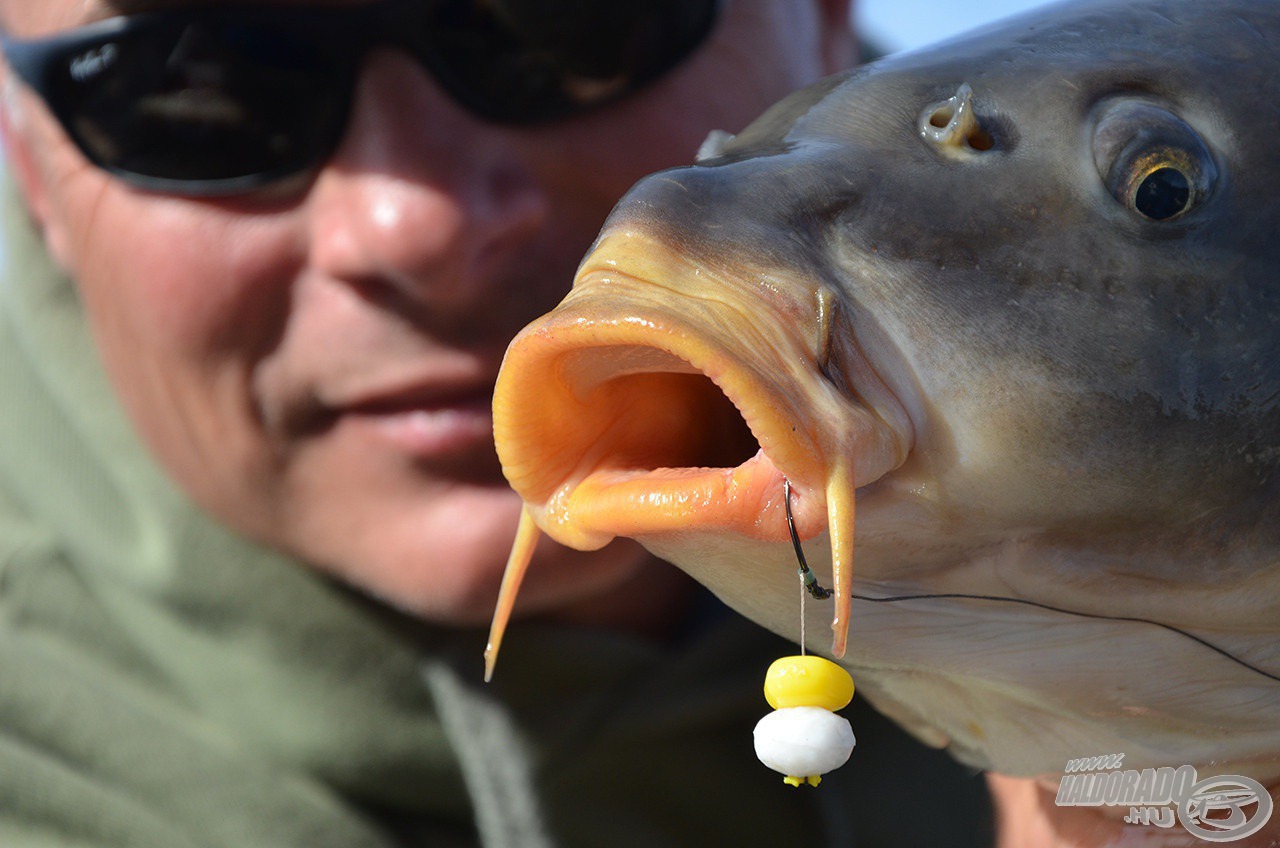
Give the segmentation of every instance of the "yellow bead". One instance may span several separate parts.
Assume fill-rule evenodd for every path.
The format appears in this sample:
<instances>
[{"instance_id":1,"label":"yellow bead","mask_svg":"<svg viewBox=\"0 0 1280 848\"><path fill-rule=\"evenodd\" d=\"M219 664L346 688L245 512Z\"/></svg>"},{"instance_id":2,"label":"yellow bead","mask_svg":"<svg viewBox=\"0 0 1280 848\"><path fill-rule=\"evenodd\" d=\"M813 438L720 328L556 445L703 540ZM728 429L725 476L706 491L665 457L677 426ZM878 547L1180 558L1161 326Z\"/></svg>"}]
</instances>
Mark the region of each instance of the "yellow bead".
<instances>
[{"instance_id":1,"label":"yellow bead","mask_svg":"<svg viewBox=\"0 0 1280 848\"><path fill-rule=\"evenodd\" d=\"M767 670L764 688L764 694L770 706L776 710L798 706L814 706L833 711L841 709L849 704L854 694L854 684L849 674L837 664L818 656L790 656L775 660Z\"/></svg>"}]
</instances>

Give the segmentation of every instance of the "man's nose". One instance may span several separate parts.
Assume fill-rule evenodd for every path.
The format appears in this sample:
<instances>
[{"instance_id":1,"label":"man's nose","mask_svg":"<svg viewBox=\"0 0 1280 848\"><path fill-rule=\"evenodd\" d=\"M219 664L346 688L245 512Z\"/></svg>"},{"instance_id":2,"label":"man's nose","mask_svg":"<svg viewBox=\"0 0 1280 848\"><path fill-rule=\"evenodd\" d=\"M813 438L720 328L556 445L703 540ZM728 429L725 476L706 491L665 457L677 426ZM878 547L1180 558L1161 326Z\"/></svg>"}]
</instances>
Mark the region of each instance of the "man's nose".
<instances>
[{"instance_id":1,"label":"man's nose","mask_svg":"<svg viewBox=\"0 0 1280 848\"><path fill-rule=\"evenodd\" d=\"M400 52L378 51L370 58L357 85L350 119L343 142L319 175L309 198L312 269L329 277L416 304L443 318L493 296L549 220L550 201L517 134L480 121L453 103L411 58Z\"/></svg>"}]
</instances>

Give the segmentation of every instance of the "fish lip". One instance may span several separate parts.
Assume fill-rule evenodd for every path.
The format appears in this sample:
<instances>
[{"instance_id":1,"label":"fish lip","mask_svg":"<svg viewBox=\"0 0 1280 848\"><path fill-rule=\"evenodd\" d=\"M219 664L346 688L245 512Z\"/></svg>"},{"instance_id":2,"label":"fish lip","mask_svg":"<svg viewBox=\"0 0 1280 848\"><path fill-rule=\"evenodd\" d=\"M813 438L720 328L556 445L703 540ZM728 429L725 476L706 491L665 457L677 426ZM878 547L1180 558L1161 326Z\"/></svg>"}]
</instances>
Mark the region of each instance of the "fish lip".
<instances>
[{"instance_id":1,"label":"fish lip","mask_svg":"<svg viewBox=\"0 0 1280 848\"><path fill-rule=\"evenodd\" d=\"M660 322L649 319L637 322L623 307L611 314L588 318L583 307L572 303L557 310L549 320L530 326L512 342L507 362L519 357L525 365L545 362L548 373L554 372L560 380L566 380L567 358L633 345L671 357L673 367L685 362L690 370L706 376L736 408L760 446L757 454L735 468L707 468L703 474L732 476L734 471L744 472L751 480L739 481L756 490L773 481L780 495L783 475L792 480L796 488L799 531L807 537L819 533L822 514L802 508L805 492L815 488L821 491L817 470L802 447L782 448L785 425L752 412L764 407L784 408L779 398L769 405L769 393L747 379L740 370L727 368L714 347L697 348L689 342L692 327L671 316ZM648 483L671 482L675 476L665 470L582 469L577 461L567 474L545 476L521 471L526 461L516 453L524 438L516 432L524 419L516 414L505 414L508 399L525 395L527 390L516 383L517 375L505 366L495 389L495 436L506 477L540 517L566 503L580 484L593 475L598 483L635 489ZM736 525L741 529L757 526L761 515L731 516L721 510L713 525ZM583 540L562 526L539 521L545 531L564 543L579 547ZM612 282L647 285L646 281L612 271ZM786 527L775 522L773 539L783 540ZM574 394L577 387L571 381L564 383L565 394ZM729 479L725 487L727 495L740 488ZM697 485L692 473L685 480L686 486ZM707 519L711 510L704 510L701 518ZM581 280L591 279L590 271Z\"/></svg>"},{"instance_id":2,"label":"fish lip","mask_svg":"<svg viewBox=\"0 0 1280 848\"><path fill-rule=\"evenodd\" d=\"M495 438L505 474L546 533L572 547L599 547L618 534L635 537L696 529L728 530L762 541L783 542L789 539L783 500L783 480L793 483L792 507L798 534L806 540L826 530L825 467L829 452L851 446L833 444L823 434L840 430L842 415L874 416L830 381L804 339L777 320L770 325L777 348L767 373L734 351L732 340L716 337L723 328L690 315L699 310L722 310L695 297L612 262L595 262L596 250L583 262L573 291L557 309L520 333L510 347L494 393ZM737 409L760 446L760 453L735 467L707 469L696 475L684 470L684 489L673 482L673 473L660 470L584 470L585 455L560 462L554 471L536 461L530 410L518 404L521 397L540 397L546 406L548 392L559 392L559 401L573 400L579 389L570 358L629 346L667 356L672 370L686 369L706 376ZM637 497L627 511L634 520L606 522L592 530L570 521L554 521L554 513L565 514L580 490L593 489L592 497L618 496L623 489L642 490L645 484L660 484L690 502L700 495L703 501L695 514L665 515L648 499ZM900 464L906 452L899 433L876 419L893 447L860 475L867 484ZM601 308L593 292L608 291L607 308ZM619 370L597 381L602 384L625 372ZM792 402L798 397L806 401L798 408Z\"/></svg>"}]
</instances>

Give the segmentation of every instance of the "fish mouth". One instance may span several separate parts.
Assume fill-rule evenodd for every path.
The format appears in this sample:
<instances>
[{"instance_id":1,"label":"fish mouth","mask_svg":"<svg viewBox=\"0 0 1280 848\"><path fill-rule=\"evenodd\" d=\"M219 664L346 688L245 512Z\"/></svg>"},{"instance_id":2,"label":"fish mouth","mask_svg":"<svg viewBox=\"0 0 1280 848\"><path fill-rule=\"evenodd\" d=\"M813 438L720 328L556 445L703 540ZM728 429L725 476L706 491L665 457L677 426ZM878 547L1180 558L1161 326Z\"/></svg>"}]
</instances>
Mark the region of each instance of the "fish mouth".
<instances>
[{"instance_id":1,"label":"fish mouth","mask_svg":"<svg viewBox=\"0 0 1280 848\"><path fill-rule=\"evenodd\" d=\"M698 262L662 242L632 231L604 236L581 266L572 291L559 307L521 332L508 349L494 394L494 433L505 476L524 501L528 521L564 545L583 550L598 549L619 535L647 543L694 533L736 535L765 543L789 540L783 481L790 481L795 529L804 540L829 531L836 598L834 655L844 654L853 547L853 492L900 464L907 453L901 435L824 368L831 328L812 287L794 286L792 295L742 273ZM517 586L523 567L514 553L507 577Z\"/></svg>"},{"instance_id":2,"label":"fish mouth","mask_svg":"<svg viewBox=\"0 0 1280 848\"><path fill-rule=\"evenodd\" d=\"M542 529L562 544L585 550L600 548L617 536L647 536L696 528L736 532L759 540L780 541L786 538L785 524L766 515L770 496L780 492L784 473L801 485L817 476L818 452L802 414L781 392L765 384L759 375L741 367L675 310L664 305L659 315L651 299L637 295L648 282L610 270L607 313L586 297L565 305L515 341L495 392L495 435L507 480L525 499ZM798 530L805 539L820 531L808 498L796 506ZM588 285L597 272L587 272Z\"/></svg>"}]
</instances>

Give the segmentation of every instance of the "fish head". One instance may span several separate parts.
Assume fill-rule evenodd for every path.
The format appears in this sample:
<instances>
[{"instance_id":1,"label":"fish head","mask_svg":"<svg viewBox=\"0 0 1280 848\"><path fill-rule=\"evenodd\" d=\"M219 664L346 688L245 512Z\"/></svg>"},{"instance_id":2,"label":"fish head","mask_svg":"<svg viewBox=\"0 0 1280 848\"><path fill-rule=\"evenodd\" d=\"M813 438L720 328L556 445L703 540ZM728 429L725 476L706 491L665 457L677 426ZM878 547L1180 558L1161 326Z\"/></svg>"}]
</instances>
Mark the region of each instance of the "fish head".
<instances>
[{"instance_id":1,"label":"fish head","mask_svg":"<svg viewBox=\"0 0 1280 848\"><path fill-rule=\"evenodd\" d=\"M561 306L522 332L510 347L495 394L495 432L504 470L535 522L562 544L591 549L625 535L674 562L745 615L793 639L805 631L787 508L819 580L836 588L835 603L808 603L809 624L835 623L832 648L875 704L922 737L978 767L1019 775L1060 774L1066 759L1114 749L1152 766L1217 761L1269 780L1280 779L1280 294L1280 171L1272 151L1280 130L1280 6L1254 0L1089 0L1055 5L927 50L889 58L794 93L736 136L712 138L696 164L646 177L617 205Z\"/></svg>"}]
</instances>

